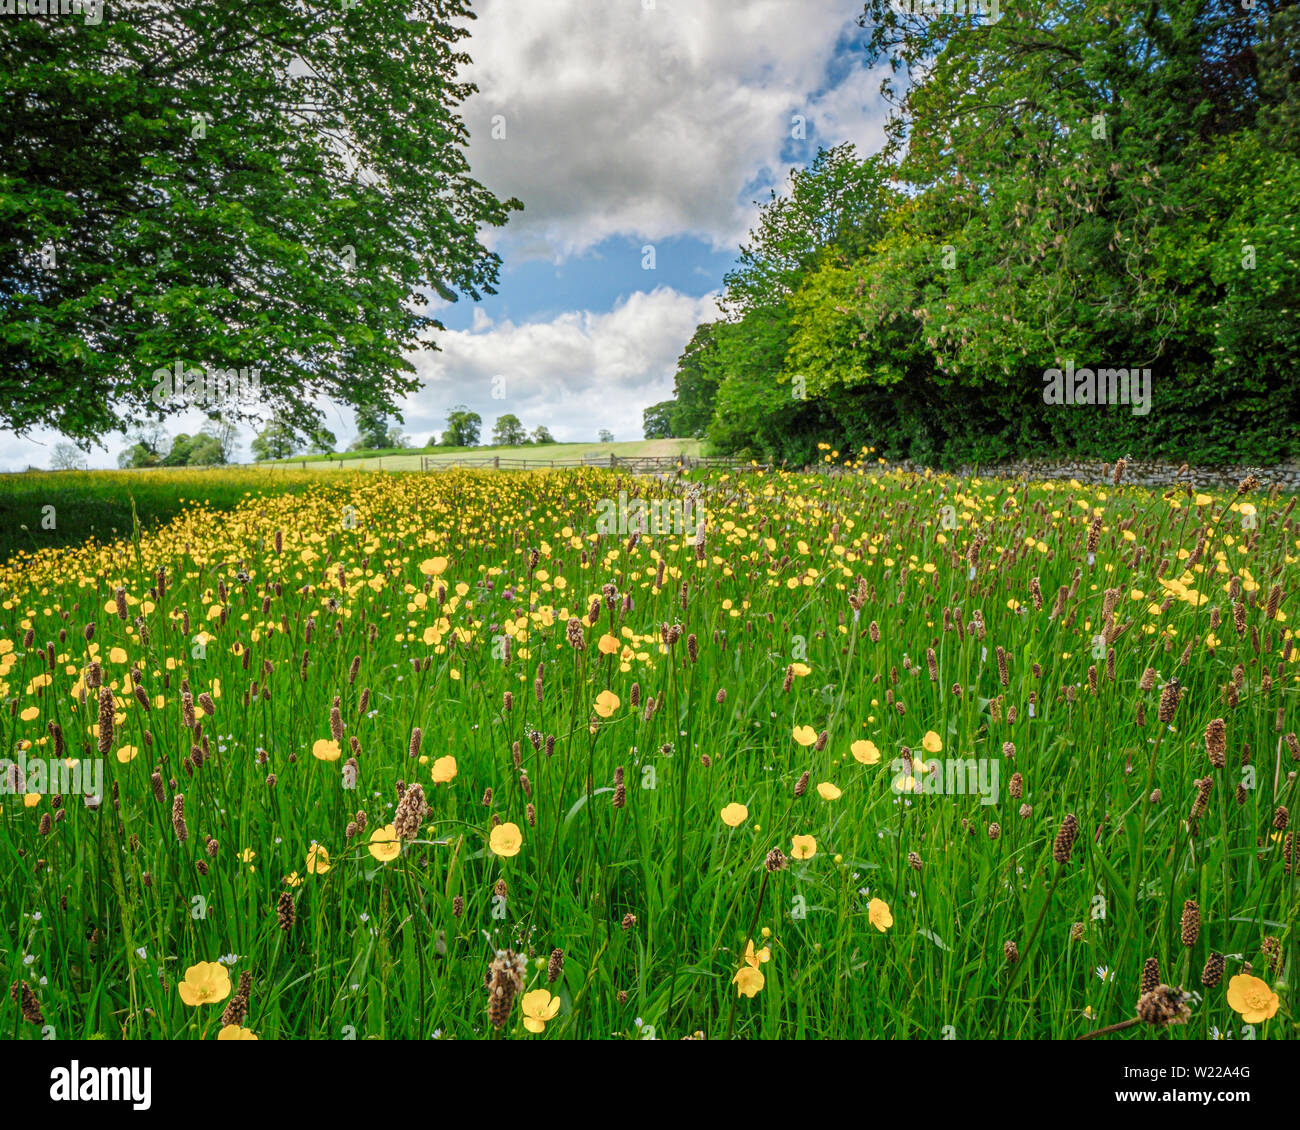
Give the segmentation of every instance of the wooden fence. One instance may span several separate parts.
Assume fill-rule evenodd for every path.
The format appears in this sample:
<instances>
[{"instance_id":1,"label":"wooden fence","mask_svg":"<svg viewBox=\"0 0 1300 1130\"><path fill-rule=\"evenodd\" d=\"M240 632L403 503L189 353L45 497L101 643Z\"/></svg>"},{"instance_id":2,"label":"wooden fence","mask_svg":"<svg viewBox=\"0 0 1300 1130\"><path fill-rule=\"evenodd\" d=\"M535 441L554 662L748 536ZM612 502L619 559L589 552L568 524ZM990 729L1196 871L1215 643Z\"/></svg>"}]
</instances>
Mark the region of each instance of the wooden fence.
<instances>
[{"instance_id":1,"label":"wooden fence","mask_svg":"<svg viewBox=\"0 0 1300 1130\"><path fill-rule=\"evenodd\" d=\"M554 460L501 456L443 459L421 456L422 470L433 471L456 467L469 467L499 470L533 470L590 466L624 471L634 474L671 474L679 470L710 469L725 469L735 471L769 469L764 466L722 458L707 458L687 455L673 456L628 456L593 454L586 457Z\"/></svg>"}]
</instances>

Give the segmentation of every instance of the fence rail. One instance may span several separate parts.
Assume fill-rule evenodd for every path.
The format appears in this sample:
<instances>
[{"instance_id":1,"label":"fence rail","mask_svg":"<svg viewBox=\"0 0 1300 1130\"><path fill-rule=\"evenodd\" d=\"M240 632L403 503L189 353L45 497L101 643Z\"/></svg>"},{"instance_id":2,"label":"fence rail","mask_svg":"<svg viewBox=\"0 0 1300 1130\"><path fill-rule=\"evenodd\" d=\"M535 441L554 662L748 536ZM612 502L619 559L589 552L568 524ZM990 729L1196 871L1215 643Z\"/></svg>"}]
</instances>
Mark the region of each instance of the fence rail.
<instances>
[{"instance_id":1,"label":"fence rail","mask_svg":"<svg viewBox=\"0 0 1300 1130\"><path fill-rule=\"evenodd\" d=\"M721 458L709 458L685 455L675 456L624 456L603 454L579 458L552 460L502 456L444 459L421 456L421 470L432 471L458 467L474 467L501 470L533 470L590 466L626 471L635 474L670 473L679 470L707 469L750 470L768 470L768 466Z\"/></svg>"}]
</instances>

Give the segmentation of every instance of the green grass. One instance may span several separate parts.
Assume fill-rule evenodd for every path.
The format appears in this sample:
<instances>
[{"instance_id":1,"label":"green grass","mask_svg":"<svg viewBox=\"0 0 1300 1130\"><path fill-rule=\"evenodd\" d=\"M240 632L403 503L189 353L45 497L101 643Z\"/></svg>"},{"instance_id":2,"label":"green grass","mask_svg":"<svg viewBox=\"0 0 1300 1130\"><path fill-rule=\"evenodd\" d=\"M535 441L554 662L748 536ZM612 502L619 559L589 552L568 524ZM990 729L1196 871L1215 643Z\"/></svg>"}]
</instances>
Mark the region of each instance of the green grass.
<instances>
[{"instance_id":1,"label":"green grass","mask_svg":"<svg viewBox=\"0 0 1300 1130\"><path fill-rule=\"evenodd\" d=\"M672 439L583 444L579 443L532 445L517 447L485 446L470 448L452 448L394 449L381 452L351 452L320 456L305 456L262 465L268 467L283 467L352 469L419 470L425 457L433 464L451 464L459 460L478 460L498 456L502 458L544 461L575 460L597 455L604 457L618 455L627 458L642 456L700 455L700 440Z\"/></svg>"},{"instance_id":2,"label":"green grass","mask_svg":"<svg viewBox=\"0 0 1300 1130\"><path fill-rule=\"evenodd\" d=\"M1225 992L1246 962L1280 999L1277 1014L1250 1027L1255 1039L1294 1038L1297 893L1272 825L1279 805L1296 812L1297 652L1288 648L1296 613L1297 532L1285 499L1172 496L1127 487L1012 484L905 476L708 475L706 546L679 532L600 535L600 501L652 486L598 469L572 472L333 475L303 492L186 511L137 541L48 555L0 577L0 688L15 708L0 714L3 747L52 756L52 722L75 757L99 757L120 805L5 797L0 815L0 973L26 983L58 1037L214 1038L222 1004L186 1005L178 988L190 968L233 953L253 992L244 1025L263 1038L683 1038L1073 1038L1132 1018L1145 961L1156 958L1162 981L1201 992L1182 1027L1129 1026L1106 1039L1197 1039L1246 1027ZM525 953L525 990L555 992L560 1006L540 1036L525 1031L519 1000L494 1029L483 981L498 949ZM900 792L903 750L923 759L974 758L1000 778L996 797ZM371 835L393 821L400 783L422 785L430 809L391 862L371 853ZM96 733L96 688L79 697L93 659L102 661L113 734ZM755 996L737 996L747 941L769 952ZM1212 718L1226 719L1226 766L1212 767L1203 734ZM181 682L214 696L215 715L187 722ZM1054 861L1054 842L1068 814L1080 827L1066 863ZM494 820L519 828L518 854L493 852ZM1163 688L1178 679L1183 693L1168 727L1156 721ZM11 1005L2 1015L6 1036L42 1037ZM1193 945L1182 944L1180 920L1190 898L1203 921ZM1228 954L1221 985L1199 984L1210 951ZM1189 825L1198 778L1214 779L1206 809ZM346 791L342 770L355 739L359 785ZM329 871L307 873L313 843L329 851ZM544 967L553 949L564 950L563 975L551 984ZM792 860L795 837L814 837L816 854ZM179 840L171 816L182 793L187 837ZM450 756L455 778L435 784L435 764ZM336 699L342 757L328 747ZM748 811L735 828L719 816L732 803ZM136 667L147 710L128 683Z\"/></svg>"},{"instance_id":3,"label":"green grass","mask_svg":"<svg viewBox=\"0 0 1300 1130\"><path fill-rule=\"evenodd\" d=\"M133 526L132 507L133 501L142 527L149 530L168 522L196 503L227 510L255 495L302 492L317 483L315 474L269 474L261 468L159 468L137 471L37 471L0 476L0 562L18 554L77 544L92 538L103 543L129 534Z\"/></svg>"}]
</instances>

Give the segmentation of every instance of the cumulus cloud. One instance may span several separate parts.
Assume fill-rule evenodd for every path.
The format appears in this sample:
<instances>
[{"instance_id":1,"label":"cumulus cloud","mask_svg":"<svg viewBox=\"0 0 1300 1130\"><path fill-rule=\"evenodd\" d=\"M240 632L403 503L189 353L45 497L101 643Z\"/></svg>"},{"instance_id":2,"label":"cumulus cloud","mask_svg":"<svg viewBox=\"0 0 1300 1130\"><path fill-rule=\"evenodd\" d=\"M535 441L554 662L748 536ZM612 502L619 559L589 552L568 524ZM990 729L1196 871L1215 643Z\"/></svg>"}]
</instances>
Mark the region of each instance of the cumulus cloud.
<instances>
[{"instance_id":1,"label":"cumulus cloud","mask_svg":"<svg viewBox=\"0 0 1300 1130\"><path fill-rule=\"evenodd\" d=\"M755 218L743 186L786 176L780 153L791 137L792 115L801 114L824 145L853 140L866 153L881 144L883 116L877 101L878 78L858 66L826 84L828 64L861 8L850 0L656 0L649 10L638 0L483 0L467 46L474 62L466 75L481 88L463 110L472 132L470 159L475 175L497 194L519 196L527 205L494 240L512 256L561 257L579 254L610 236L625 235L651 240L685 234L707 239L717 248L734 247Z\"/></svg>"},{"instance_id":2,"label":"cumulus cloud","mask_svg":"<svg viewBox=\"0 0 1300 1130\"><path fill-rule=\"evenodd\" d=\"M641 439L641 409L670 397L677 357L698 323L718 317L715 295L694 298L665 287L632 294L606 312L574 311L545 322L491 324L485 317L469 330L448 333L441 338L441 352L412 357L424 381L424 391L402 403L406 431L418 444L444 429L447 409L462 402L483 416L485 441L497 416L513 412L529 430L544 423L560 441L594 440L600 428L608 428L620 439Z\"/></svg>"}]
</instances>

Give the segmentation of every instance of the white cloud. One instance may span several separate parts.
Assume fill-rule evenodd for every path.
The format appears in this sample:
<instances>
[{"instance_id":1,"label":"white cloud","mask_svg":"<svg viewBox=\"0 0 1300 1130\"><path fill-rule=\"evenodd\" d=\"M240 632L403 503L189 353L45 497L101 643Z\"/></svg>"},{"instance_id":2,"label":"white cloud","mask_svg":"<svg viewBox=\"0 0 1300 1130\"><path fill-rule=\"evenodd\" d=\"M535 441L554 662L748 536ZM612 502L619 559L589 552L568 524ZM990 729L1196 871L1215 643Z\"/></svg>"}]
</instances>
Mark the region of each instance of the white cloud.
<instances>
[{"instance_id":1,"label":"white cloud","mask_svg":"<svg viewBox=\"0 0 1300 1130\"><path fill-rule=\"evenodd\" d=\"M718 317L714 295L692 298L665 287L624 297L607 313L567 312L547 322L485 324L482 328L448 333L440 338L441 352L412 357L426 384L422 393L403 402L404 429L419 445L444 429L447 410L462 402L484 417L483 441L487 440L497 416L512 412L530 430L544 423L560 441L594 440L600 428L609 428L621 440L641 439L641 409L671 396L677 357L698 323ZM502 398L493 399L494 378L498 378Z\"/></svg>"},{"instance_id":2,"label":"white cloud","mask_svg":"<svg viewBox=\"0 0 1300 1130\"><path fill-rule=\"evenodd\" d=\"M862 10L853 0L657 0L650 11L637 0L482 0L466 47L474 62L466 74L481 88L463 111L472 131L470 158L475 176L500 196L517 195L526 205L493 240L514 258L572 256L615 234L651 240L694 234L721 249L734 247L751 226L755 211L741 189L768 171L780 181L788 171L779 159L795 113L804 115L824 145L853 140L865 154L883 141L877 76L859 68L819 100L807 96L820 88L837 40ZM497 114L505 118L505 139L492 139L492 122Z\"/></svg>"}]
</instances>

